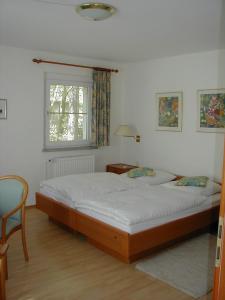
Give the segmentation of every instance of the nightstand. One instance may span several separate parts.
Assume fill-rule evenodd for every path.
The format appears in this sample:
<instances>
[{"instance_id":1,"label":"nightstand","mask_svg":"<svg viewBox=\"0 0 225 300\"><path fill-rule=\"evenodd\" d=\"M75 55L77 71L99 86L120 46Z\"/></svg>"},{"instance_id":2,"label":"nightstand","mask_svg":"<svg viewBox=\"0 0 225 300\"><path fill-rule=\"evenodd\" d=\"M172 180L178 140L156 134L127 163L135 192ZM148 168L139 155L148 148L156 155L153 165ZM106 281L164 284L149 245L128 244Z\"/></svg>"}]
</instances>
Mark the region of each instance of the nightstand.
<instances>
[{"instance_id":1,"label":"nightstand","mask_svg":"<svg viewBox=\"0 0 225 300\"><path fill-rule=\"evenodd\" d=\"M118 164L108 164L106 167L106 171L109 172L115 173L117 174L121 174L127 172L132 169L138 167L136 166L120 163L116 163Z\"/></svg>"}]
</instances>

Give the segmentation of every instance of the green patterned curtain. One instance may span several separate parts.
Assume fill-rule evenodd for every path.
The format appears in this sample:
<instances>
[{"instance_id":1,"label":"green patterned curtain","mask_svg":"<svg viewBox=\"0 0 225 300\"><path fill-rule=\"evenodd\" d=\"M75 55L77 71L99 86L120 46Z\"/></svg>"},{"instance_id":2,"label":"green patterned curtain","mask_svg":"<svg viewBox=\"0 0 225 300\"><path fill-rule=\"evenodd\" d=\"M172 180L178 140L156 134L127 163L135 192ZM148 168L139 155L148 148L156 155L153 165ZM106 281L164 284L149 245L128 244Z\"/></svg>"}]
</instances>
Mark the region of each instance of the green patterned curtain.
<instances>
[{"instance_id":1,"label":"green patterned curtain","mask_svg":"<svg viewBox=\"0 0 225 300\"><path fill-rule=\"evenodd\" d=\"M109 146L110 126L110 96L111 82L110 84L111 78L111 72L94 70L93 73L93 80L92 103L92 144L98 147L105 146Z\"/></svg>"}]
</instances>

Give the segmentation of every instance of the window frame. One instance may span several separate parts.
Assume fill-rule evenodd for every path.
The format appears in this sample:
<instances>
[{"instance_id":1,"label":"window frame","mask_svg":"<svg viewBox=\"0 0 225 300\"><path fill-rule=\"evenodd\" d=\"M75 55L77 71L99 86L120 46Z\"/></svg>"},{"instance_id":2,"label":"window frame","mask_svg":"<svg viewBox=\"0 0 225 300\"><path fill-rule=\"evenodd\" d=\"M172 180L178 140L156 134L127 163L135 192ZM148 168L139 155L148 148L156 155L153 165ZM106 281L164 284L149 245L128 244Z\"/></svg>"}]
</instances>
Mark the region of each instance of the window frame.
<instances>
[{"instance_id":1,"label":"window frame","mask_svg":"<svg viewBox=\"0 0 225 300\"><path fill-rule=\"evenodd\" d=\"M91 145L91 107L92 85L92 80L91 76L68 75L55 73L45 73L45 82L44 111L44 151L68 150L72 150L74 149L90 147ZM50 96L50 85L53 84L72 85L86 87L88 88L87 105L87 140L73 141L50 142L49 135L49 128L50 130L49 122L49 118Z\"/></svg>"}]
</instances>

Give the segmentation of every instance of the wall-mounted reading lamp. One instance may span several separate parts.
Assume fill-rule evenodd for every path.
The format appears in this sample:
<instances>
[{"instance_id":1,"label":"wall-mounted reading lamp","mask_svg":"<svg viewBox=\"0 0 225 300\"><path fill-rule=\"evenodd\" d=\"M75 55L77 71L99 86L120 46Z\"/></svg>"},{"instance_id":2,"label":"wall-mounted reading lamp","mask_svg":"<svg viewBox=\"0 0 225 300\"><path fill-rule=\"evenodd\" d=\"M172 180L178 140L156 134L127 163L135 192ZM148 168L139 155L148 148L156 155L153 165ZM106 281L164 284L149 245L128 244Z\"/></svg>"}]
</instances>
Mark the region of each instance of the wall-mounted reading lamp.
<instances>
[{"instance_id":1,"label":"wall-mounted reading lamp","mask_svg":"<svg viewBox=\"0 0 225 300\"><path fill-rule=\"evenodd\" d=\"M140 143L140 135L138 135L137 136L136 131L133 130L130 126L126 125L120 125L116 131L115 132L116 135L126 137L133 137L137 143Z\"/></svg>"}]
</instances>

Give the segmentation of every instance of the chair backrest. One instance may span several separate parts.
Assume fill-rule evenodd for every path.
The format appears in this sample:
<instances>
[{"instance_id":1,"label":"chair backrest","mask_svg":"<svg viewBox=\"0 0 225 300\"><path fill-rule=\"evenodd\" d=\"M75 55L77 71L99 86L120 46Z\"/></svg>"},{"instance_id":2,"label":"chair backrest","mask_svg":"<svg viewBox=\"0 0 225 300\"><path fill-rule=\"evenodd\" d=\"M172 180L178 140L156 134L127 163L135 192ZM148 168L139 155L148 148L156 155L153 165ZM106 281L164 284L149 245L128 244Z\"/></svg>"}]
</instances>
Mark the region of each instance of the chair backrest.
<instances>
[{"instance_id":1,"label":"chair backrest","mask_svg":"<svg viewBox=\"0 0 225 300\"><path fill-rule=\"evenodd\" d=\"M22 177L14 175L7 175L9 176L4 176L0 177L0 216L2 216L20 206L23 208L25 204L27 198L28 190L28 185L27 183ZM21 221L21 212L17 212L12 216L10 217L20 221Z\"/></svg>"}]
</instances>

